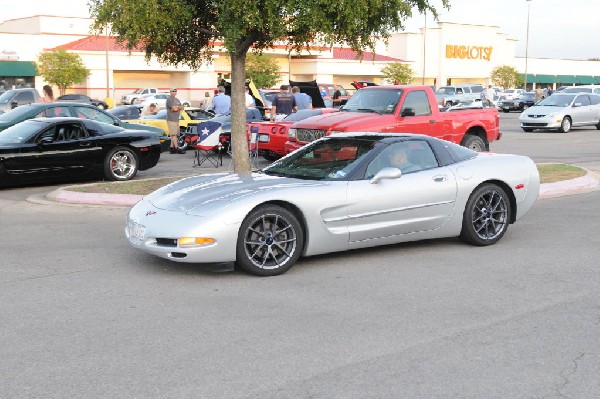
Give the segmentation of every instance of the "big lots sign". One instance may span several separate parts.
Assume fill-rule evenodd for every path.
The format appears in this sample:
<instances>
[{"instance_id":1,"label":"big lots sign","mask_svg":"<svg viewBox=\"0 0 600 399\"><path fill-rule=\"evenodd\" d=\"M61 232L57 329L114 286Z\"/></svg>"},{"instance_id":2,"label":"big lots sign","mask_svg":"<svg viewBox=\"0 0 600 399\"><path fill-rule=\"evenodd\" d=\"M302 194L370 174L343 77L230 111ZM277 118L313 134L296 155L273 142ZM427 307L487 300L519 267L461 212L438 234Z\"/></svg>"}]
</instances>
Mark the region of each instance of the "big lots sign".
<instances>
[{"instance_id":1,"label":"big lots sign","mask_svg":"<svg viewBox=\"0 0 600 399\"><path fill-rule=\"evenodd\" d=\"M453 45L446 45L446 58L472 59L490 61L492 53L493 47L477 46Z\"/></svg>"}]
</instances>

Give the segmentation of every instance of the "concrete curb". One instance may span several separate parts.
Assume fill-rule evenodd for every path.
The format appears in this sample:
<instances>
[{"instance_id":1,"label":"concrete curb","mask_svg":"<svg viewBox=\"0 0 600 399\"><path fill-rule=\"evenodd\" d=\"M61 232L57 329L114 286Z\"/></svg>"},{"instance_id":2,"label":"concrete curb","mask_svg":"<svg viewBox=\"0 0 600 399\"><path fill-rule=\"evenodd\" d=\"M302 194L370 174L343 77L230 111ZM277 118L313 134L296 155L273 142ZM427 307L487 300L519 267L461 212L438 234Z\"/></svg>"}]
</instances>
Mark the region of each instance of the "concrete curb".
<instances>
[{"instance_id":1,"label":"concrete curb","mask_svg":"<svg viewBox=\"0 0 600 399\"><path fill-rule=\"evenodd\" d=\"M144 197L143 195L121 194L93 193L88 193L72 191L68 189L75 186L66 186L53 191L45 196L48 201L68 205L93 205L127 207L134 205ZM539 199L558 197L566 195L579 194L594 191L600 189L600 174L588 171L586 175L573 179L551 183L540 184ZM33 196L27 199L33 202L41 203L39 196Z\"/></svg>"}]
</instances>

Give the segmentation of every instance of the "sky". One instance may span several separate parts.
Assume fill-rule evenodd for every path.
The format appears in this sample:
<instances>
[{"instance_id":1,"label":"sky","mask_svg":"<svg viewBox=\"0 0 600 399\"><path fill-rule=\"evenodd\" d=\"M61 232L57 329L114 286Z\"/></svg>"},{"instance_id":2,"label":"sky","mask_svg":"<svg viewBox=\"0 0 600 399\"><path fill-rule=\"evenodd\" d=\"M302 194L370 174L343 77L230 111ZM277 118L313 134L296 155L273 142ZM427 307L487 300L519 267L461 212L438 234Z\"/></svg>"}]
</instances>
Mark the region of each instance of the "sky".
<instances>
[{"instance_id":1,"label":"sky","mask_svg":"<svg viewBox=\"0 0 600 399\"><path fill-rule=\"evenodd\" d=\"M597 19L600 12L600 1L594 0L450 0L451 8L447 10L441 7L441 0L429 0L439 11L439 21L469 24L498 26L502 32L506 33L518 40L515 56L524 57L527 32L528 9L529 7L529 37L528 56L542 58L585 59L600 58L600 24ZM4 20L35 15L52 15L89 17L89 11L86 0L0 0L0 20ZM424 25L425 18L415 10L415 15L406 21L406 31L416 31ZM427 18L427 27L435 26L435 22L429 14Z\"/></svg>"}]
</instances>

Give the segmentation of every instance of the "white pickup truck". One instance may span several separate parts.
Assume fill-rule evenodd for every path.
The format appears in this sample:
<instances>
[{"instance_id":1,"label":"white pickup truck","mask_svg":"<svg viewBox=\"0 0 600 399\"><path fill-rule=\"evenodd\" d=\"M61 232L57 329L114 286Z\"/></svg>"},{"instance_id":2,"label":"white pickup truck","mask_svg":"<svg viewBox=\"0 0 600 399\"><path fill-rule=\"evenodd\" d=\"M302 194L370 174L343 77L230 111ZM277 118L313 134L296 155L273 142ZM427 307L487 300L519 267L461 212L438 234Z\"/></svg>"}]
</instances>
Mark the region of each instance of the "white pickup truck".
<instances>
[{"instance_id":1,"label":"white pickup truck","mask_svg":"<svg viewBox=\"0 0 600 399\"><path fill-rule=\"evenodd\" d=\"M130 105L128 104L133 104L135 99L139 98L141 96L149 94L155 94L159 92L157 88L138 88L132 93L126 94L122 96L121 100L121 104Z\"/></svg>"}]
</instances>

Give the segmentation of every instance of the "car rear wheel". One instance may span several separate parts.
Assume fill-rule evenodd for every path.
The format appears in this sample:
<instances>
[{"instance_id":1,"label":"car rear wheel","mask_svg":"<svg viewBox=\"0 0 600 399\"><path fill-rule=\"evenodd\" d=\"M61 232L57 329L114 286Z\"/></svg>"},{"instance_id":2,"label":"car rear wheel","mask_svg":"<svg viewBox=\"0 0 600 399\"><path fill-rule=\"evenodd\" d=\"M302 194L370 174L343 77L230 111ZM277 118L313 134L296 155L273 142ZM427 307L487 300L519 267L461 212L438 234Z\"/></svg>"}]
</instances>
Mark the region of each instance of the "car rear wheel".
<instances>
[{"instance_id":1,"label":"car rear wheel","mask_svg":"<svg viewBox=\"0 0 600 399\"><path fill-rule=\"evenodd\" d=\"M186 151L188 148L189 150L190 144L185 140L186 136L186 130L184 129L180 129L180 132L178 138L178 149L181 151Z\"/></svg>"},{"instance_id":2,"label":"car rear wheel","mask_svg":"<svg viewBox=\"0 0 600 399\"><path fill-rule=\"evenodd\" d=\"M98 108L102 110L106 110L107 108L108 107L104 104L98 104Z\"/></svg>"},{"instance_id":3,"label":"car rear wheel","mask_svg":"<svg viewBox=\"0 0 600 399\"><path fill-rule=\"evenodd\" d=\"M124 147L116 147L107 154L104 164L104 174L107 179L115 181L124 181L132 179L136 175L138 168L138 162L137 157L131 149Z\"/></svg>"},{"instance_id":4,"label":"car rear wheel","mask_svg":"<svg viewBox=\"0 0 600 399\"><path fill-rule=\"evenodd\" d=\"M559 130L559 132L564 133L568 133L571 129L572 124L571 121L570 117L566 116L567 117L564 117L561 123Z\"/></svg>"},{"instance_id":5,"label":"car rear wheel","mask_svg":"<svg viewBox=\"0 0 600 399\"><path fill-rule=\"evenodd\" d=\"M521 129L525 132L533 132L534 129L530 128L523 128Z\"/></svg>"},{"instance_id":6,"label":"car rear wheel","mask_svg":"<svg viewBox=\"0 0 600 399\"><path fill-rule=\"evenodd\" d=\"M503 189L492 183L479 186L470 196L463 214L463 223L460 238L467 243L479 246L485 246L494 244L502 238L508 227L511 212L510 203L507 195Z\"/></svg>"},{"instance_id":7,"label":"car rear wheel","mask_svg":"<svg viewBox=\"0 0 600 399\"><path fill-rule=\"evenodd\" d=\"M470 134L467 135L466 134L461 145L468 148L478 152L482 152L487 150L484 142L480 137Z\"/></svg>"},{"instance_id":8,"label":"car rear wheel","mask_svg":"<svg viewBox=\"0 0 600 399\"><path fill-rule=\"evenodd\" d=\"M505 113L509 113L510 111L507 109L503 109L504 114Z\"/></svg>"},{"instance_id":9,"label":"car rear wheel","mask_svg":"<svg viewBox=\"0 0 600 399\"><path fill-rule=\"evenodd\" d=\"M281 274L291 268L301 255L304 242L304 234L301 226L296 216L280 206L270 205L259 207L246 216L241 225L238 237L236 253L236 261L243 269L252 274L260 276L273 276Z\"/></svg>"}]
</instances>

